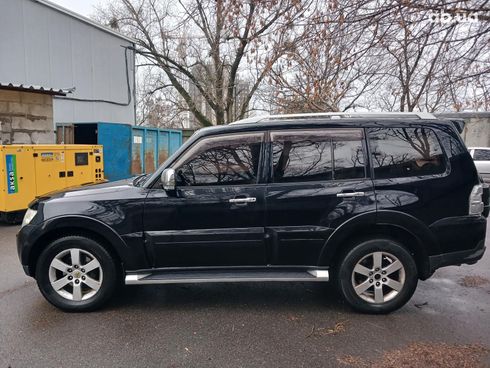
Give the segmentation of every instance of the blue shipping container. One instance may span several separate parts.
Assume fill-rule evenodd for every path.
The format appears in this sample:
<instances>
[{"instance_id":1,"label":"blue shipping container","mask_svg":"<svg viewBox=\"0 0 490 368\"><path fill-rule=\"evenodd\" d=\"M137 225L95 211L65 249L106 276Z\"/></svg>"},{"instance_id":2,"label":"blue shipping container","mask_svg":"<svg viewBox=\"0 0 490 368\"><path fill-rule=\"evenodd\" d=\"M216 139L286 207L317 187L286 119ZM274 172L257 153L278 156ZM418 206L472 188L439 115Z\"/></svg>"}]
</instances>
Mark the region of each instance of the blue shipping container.
<instances>
[{"instance_id":1,"label":"blue shipping container","mask_svg":"<svg viewBox=\"0 0 490 368\"><path fill-rule=\"evenodd\" d=\"M137 127L133 127L132 132L132 149L131 172L134 175L145 173L152 173L171 155L182 145L182 132L177 130Z\"/></svg>"},{"instance_id":2,"label":"blue shipping container","mask_svg":"<svg viewBox=\"0 0 490 368\"><path fill-rule=\"evenodd\" d=\"M58 124L58 128L62 130L63 139L66 139L65 128L74 134L70 141L76 144L99 144L104 146L104 170L105 178L111 181L123 179L136 175L153 172L172 154L182 145L182 132L177 130L136 127L126 124L101 122L91 123Z\"/></svg>"},{"instance_id":3,"label":"blue shipping container","mask_svg":"<svg viewBox=\"0 0 490 368\"><path fill-rule=\"evenodd\" d=\"M105 178L111 181L123 179L127 178L131 176L130 167L131 134L131 126L127 125L110 123L99 123L97 131L98 133L98 144L103 145L104 151L104 170Z\"/></svg>"}]
</instances>

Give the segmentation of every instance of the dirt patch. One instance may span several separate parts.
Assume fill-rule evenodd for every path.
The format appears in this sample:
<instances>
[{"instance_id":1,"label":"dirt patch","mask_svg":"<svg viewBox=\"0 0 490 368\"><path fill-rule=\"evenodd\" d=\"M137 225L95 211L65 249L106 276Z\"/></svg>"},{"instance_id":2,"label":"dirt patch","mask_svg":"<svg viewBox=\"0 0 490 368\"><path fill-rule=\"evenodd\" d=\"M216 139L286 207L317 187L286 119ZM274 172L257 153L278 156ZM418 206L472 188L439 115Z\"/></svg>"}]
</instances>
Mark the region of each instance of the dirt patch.
<instances>
[{"instance_id":1,"label":"dirt patch","mask_svg":"<svg viewBox=\"0 0 490 368\"><path fill-rule=\"evenodd\" d=\"M313 326L310 332L306 337L319 337L327 335L336 335L345 332L346 329L345 322L338 322L332 327L321 327L317 328L316 326Z\"/></svg>"},{"instance_id":2,"label":"dirt patch","mask_svg":"<svg viewBox=\"0 0 490 368\"><path fill-rule=\"evenodd\" d=\"M372 365L365 360L359 357L354 356L350 355L345 355L347 356L339 357L338 356L337 361L342 364L347 366L359 368L367 368L371 366Z\"/></svg>"},{"instance_id":3,"label":"dirt patch","mask_svg":"<svg viewBox=\"0 0 490 368\"><path fill-rule=\"evenodd\" d=\"M479 287L486 284L490 282L490 280L480 276L466 276L462 278L461 278L459 282L460 285L466 287Z\"/></svg>"},{"instance_id":4,"label":"dirt patch","mask_svg":"<svg viewBox=\"0 0 490 368\"><path fill-rule=\"evenodd\" d=\"M5 290L0 292L0 299L7 295L11 294L19 290L34 284L35 283L29 280L30 281L26 281L21 285L14 288Z\"/></svg>"},{"instance_id":5,"label":"dirt patch","mask_svg":"<svg viewBox=\"0 0 490 368\"><path fill-rule=\"evenodd\" d=\"M294 322L298 322L302 320L303 316L293 315L288 315L287 318L288 321Z\"/></svg>"},{"instance_id":6,"label":"dirt patch","mask_svg":"<svg viewBox=\"0 0 490 368\"><path fill-rule=\"evenodd\" d=\"M363 368L414 368L418 367L431 368L460 368L467 367L476 368L485 366L482 360L490 351L489 349L477 344L469 345L455 345L440 343L413 343L404 348L385 352L380 359L373 361L368 361L362 358L348 355L337 358L338 362L347 366Z\"/></svg>"}]
</instances>

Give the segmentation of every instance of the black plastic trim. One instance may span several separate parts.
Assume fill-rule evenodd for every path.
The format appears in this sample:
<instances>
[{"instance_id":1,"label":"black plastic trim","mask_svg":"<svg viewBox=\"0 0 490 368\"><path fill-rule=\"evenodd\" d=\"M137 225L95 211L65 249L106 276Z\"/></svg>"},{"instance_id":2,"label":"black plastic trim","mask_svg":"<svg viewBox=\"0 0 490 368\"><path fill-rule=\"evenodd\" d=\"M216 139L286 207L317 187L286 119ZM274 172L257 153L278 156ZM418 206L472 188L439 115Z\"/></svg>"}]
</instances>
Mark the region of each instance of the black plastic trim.
<instances>
[{"instance_id":1,"label":"black plastic trim","mask_svg":"<svg viewBox=\"0 0 490 368\"><path fill-rule=\"evenodd\" d=\"M482 239L475 248L471 250L454 252L431 256L429 258L429 262L431 273L437 269L442 267L454 265L469 264L473 264L482 258L486 249L485 245L485 241L486 240Z\"/></svg>"}]
</instances>

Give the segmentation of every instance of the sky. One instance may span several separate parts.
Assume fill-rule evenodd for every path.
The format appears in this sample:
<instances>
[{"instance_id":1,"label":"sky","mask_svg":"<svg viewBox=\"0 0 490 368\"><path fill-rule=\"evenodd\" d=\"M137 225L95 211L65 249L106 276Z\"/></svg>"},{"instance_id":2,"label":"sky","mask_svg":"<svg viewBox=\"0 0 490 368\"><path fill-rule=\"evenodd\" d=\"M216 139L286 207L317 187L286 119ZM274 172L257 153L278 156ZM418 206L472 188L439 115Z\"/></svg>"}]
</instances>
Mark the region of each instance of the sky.
<instances>
[{"instance_id":1,"label":"sky","mask_svg":"<svg viewBox=\"0 0 490 368\"><path fill-rule=\"evenodd\" d=\"M90 17L95 11L94 6L101 4L107 3L111 0L50 0L50 1L70 10L80 14L86 17Z\"/></svg>"}]
</instances>

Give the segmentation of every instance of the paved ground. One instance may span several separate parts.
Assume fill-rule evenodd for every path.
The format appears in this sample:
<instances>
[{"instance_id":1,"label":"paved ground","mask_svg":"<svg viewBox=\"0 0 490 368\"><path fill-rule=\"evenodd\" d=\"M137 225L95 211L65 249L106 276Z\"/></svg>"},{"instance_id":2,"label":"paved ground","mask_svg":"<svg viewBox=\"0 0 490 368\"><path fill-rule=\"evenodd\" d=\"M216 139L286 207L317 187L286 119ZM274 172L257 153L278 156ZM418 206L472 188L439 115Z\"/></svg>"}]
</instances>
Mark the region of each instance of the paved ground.
<instances>
[{"instance_id":1,"label":"paved ground","mask_svg":"<svg viewBox=\"0 0 490 368\"><path fill-rule=\"evenodd\" d=\"M490 282L490 252L476 265L441 269L428 281L420 282L417 292L406 307L388 316L367 316L354 313L341 302L330 287L322 284L218 284L129 287L103 311L87 314L69 314L61 312L48 304L38 291L35 282L24 275L17 258L14 240L18 227L0 226L0 367L93 367L97 366L164 367L298 367L398 366L405 360L414 366L430 365L439 366L474 366L475 361L490 367L490 358L485 349L490 347ZM426 358L425 363L410 363L410 359ZM461 285L462 277L479 276L466 279L466 286Z\"/></svg>"}]
</instances>

